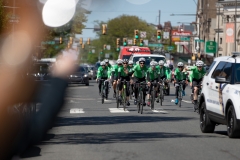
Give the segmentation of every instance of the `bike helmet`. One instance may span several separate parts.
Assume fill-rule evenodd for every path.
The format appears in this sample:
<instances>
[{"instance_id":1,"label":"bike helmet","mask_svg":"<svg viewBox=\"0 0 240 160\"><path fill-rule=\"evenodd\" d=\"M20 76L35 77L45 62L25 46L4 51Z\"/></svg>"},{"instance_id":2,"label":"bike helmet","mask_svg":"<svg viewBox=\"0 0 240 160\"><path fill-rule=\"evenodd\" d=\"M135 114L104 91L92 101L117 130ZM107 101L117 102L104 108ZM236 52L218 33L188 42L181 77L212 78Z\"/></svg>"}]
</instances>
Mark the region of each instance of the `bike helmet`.
<instances>
[{"instance_id":1,"label":"bike helmet","mask_svg":"<svg viewBox=\"0 0 240 160\"><path fill-rule=\"evenodd\" d=\"M106 65L105 61L103 61L99 64L102 66L105 66Z\"/></svg>"},{"instance_id":2,"label":"bike helmet","mask_svg":"<svg viewBox=\"0 0 240 160\"><path fill-rule=\"evenodd\" d=\"M131 60L130 59L128 63L129 65L133 64L133 61Z\"/></svg>"},{"instance_id":3,"label":"bike helmet","mask_svg":"<svg viewBox=\"0 0 240 160\"><path fill-rule=\"evenodd\" d=\"M169 66L166 62L164 65L165 67L169 67Z\"/></svg>"},{"instance_id":4,"label":"bike helmet","mask_svg":"<svg viewBox=\"0 0 240 160\"><path fill-rule=\"evenodd\" d=\"M181 62L180 61L177 65L178 67L182 66L183 68L184 64Z\"/></svg>"},{"instance_id":5,"label":"bike helmet","mask_svg":"<svg viewBox=\"0 0 240 160\"><path fill-rule=\"evenodd\" d=\"M106 62L104 63L109 63L109 60L107 59L103 60Z\"/></svg>"},{"instance_id":6,"label":"bike helmet","mask_svg":"<svg viewBox=\"0 0 240 160\"><path fill-rule=\"evenodd\" d=\"M162 60L160 60L159 63L160 66L163 66L164 65L164 61Z\"/></svg>"},{"instance_id":7,"label":"bike helmet","mask_svg":"<svg viewBox=\"0 0 240 160\"><path fill-rule=\"evenodd\" d=\"M157 62L155 61L151 61L150 63L150 67L151 65L152 67L157 65Z\"/></svg>"},{"instance_id":8,"label":"bike helmet","mask_svg":"<svg viewBox=\"0 0 240 160\"><path fill-rule=\"evenodd\" d=\"M203 66L204 63L201 61L197 61L196 64L197 67L202 66Z\"/></svg>"},{"instance_id":9,"label":"bike helmet","mask_svg":"<svg viewBox=\"0 0 240 160\"><path fill-rule=\"evenodd\" d=\"M145 58L141 57L140 59L139 57L139 62L145 62Z\"/></svg>"},{"instance_id":10,"label":"bike helmet","mask_svg":"<svg viewBox=\"0 0 240 160\"><path fill-rule=\"evenodd\" d=\"M123 63L128 63L128 59L123 59Z\"/></svg>"},{"instance_id":11,"label":"bike helmet","mask_svg":"<svg viewBox=\"0 0 240 160\"><path fill-rule=\"evenodd\" d=\"M118 64L122 64L123 63L122 59L118 59L116 63Z\"/></svg>"}]
</instances>

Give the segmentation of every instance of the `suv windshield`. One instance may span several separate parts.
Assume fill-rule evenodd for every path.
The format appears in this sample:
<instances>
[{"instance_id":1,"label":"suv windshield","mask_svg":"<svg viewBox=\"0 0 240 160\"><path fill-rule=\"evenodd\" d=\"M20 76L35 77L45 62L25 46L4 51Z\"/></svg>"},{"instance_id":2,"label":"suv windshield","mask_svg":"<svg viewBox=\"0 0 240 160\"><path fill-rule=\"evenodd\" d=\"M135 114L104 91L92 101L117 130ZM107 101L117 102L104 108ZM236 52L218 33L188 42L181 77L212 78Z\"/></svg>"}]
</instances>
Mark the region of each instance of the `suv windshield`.
<instances>
[{"instance_id":1,"label":"suv windshield","mask_svg":"<svg viewBox=\"0 0 240 160\"><path fill-rule=\"evenodd\" d=\"M77 71L77 72L84 73L86 72L86 69L83 67L79 67Z\"/></svg>"},{"instance_id":2,"label":"suv windshield","mask_svg":"<svg viewBox=\"0 0 240 160\"><path fill-rule=\"evenodd\" d=\"M153 56L155 57L151 56L143 56L143 59L144 57L146 61L145 64L146 66L150 66L150 62L153 61L159 62L161 60L165 61L165 57L157 57ZM139 59L140 58L142 57L134 57L133 59L133 63L136 64L136 63Z\"/></svg>"},{"instance_id":3,"label":"suv windshield","mask_svg":"<svg viewBox=\"0 0 240 160\"><path fill-rule=\"evenodd\" d=\"M235 83L238 83L239 85L240 81L240 64L236 63L235 66Z\"/></svg>"},{"instance_id":4,"label":"suv windshield","mask_svg":"<svg viewBox=\"0 0 240 160\"><path fill-rule=\"evenodd\" d=\"M49 69L49 63L35 63L33 69L34 67L33 73L48 73Z\"/></svg>"}]
</instances>

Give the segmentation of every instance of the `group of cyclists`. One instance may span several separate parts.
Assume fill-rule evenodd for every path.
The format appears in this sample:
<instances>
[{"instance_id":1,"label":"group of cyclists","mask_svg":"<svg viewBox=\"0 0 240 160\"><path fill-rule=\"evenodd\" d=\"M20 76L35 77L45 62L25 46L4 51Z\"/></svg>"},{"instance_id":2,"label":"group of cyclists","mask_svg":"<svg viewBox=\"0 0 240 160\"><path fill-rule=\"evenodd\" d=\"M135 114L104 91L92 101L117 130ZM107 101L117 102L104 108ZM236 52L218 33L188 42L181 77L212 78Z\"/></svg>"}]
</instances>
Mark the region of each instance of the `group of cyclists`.
<instances>
[{"instance_id":1,"label":"group of cyclists","mask_svg":"<svg viewBox=\"0 0 240 160\"><path fill-rule=\"evenodd\" d=\"M170 69L169 69L167 64L162 60L158 62L152 60L148 68L145 63L146 62L145 58L139 58L138 62L134 66L133 61L126 59L118 59L115 65L111 66L108 59L106 59L100 63L100 67L98 68L97 77L97 81L99 81L99 86L98 84L99 89L99 93L101 93L101 86L104 81L100 81L98 80L108 80L112 82L113 93L113 97L118 99L120 102L122 98L121 94L123 86L122 81L130 82L126 89L127 105L130 106L129 97L131 93L135 97L134 102L135 106L137 104L138 92L139 89L137 85L134 84L144 82L146 83L146 89L143 90L143 106L150 106L150 96L153 85L156 91L156 98L159 91L159 84L163 82L167 89L167 87L169 82L171 81L172 74ZM190 81L190 85L192 88L192 97L193 97L192 101L194 105L194 110L197 111L197 103L198 93L199 87L206 72L204 68L203 69L204 63L201 61L197 61L195 66L189 68L185 68L183 62L178 62L177 67L174 72L174 76L175 94L176 95L175 104L177 105L179 101L178 99L179 87L178 82L185 82L182 86L182 96L185 96L185 90L186 86ZM187 71L192 71L190 76ZM156 101L158 104L159 100L157 97ZM163 93L167 94L165 89ZM147 97L147 104L146 102L145 97ZM134 92L130 93L130 90Z\"/></svg>"}]
</instances>

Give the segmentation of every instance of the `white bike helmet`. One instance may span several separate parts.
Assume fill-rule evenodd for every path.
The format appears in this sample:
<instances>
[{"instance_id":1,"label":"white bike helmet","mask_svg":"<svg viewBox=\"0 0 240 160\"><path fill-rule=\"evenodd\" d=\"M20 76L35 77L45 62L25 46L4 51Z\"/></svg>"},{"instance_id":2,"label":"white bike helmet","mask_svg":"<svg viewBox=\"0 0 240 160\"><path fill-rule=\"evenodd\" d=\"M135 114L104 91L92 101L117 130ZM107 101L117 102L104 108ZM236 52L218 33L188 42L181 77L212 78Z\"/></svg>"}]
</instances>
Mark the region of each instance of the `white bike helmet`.
<instances>
[{"instance_id":1,"label":"white bike helmet","mask_svg":"<svg viewBox=\"0 0 240 160\"><path fill-rule=\"evenodd\" d=\"M118 64L122 64L123 63L122 59L118 59L116 63Z\"/></svg>"},{"instance_id":2,"label":"white bike helmet","mask_svg":"<svg viewBox=\"0 0 240 160\"><path fill-rule=\"evenodd\" d=\"M162 60L160 60L159 63L160 66L163 66L164 65L164 61Z\"/></svg>"},{"instance_id":3,"label":"white bike helmet","mask_svg":"<svg viewBox=\"0 0 240 160\"><path fill-rule=\"evenodd\" d=\"M151 61L150 63L150 67L151 65L152 67L157 65L157 62L155 61Z\"/></svg>"},{"instance_id":4,"label":"white bike helmet","mask_svg":"<svg viewBox=\"0 0 240 160\"><path fill-rule=\"evenodd\" d=\"M145 58L141 57L140 59L139 57L139 62L145 62Z\"/></svg>"},{"instance_id":5,"label":"white bike helmet","mask_svg":"<svg viewBox=\"0 0 240 160\"><path fill-rule=\"evenodd\" d=\"M177 65L178 67L182 66L183 68L184 64L181 62L180 61Z\"/></svg>"},{"instance_id":6,"label":"white bike helmet","mask_svg":"<svg viewBox=\"0 0 240 160\"><path fill-rule=\"evenodd\" d=\"M202 66L205 64L201 61L197 61L196 64L197 67Z\"/></svg>"},{"instance_id":7,"label":"white bike helmet","mask_svg":"<svg viewBox=\"0 0 240 160\"><path fill-rule=\"evenodd\" d=\"M106 62L104 63L109 63L109 60L107 59L103 60Z\"/></svg>"},{"instance_id":8,"label":"white bike helmet","mask_svg":"<svg viewBox=\"0 0 240 160\"><path fill-rule=\"evenodd\" d=\"M128 59L123 59L123 61L122 59L123 63L128 63Z\"/></svg>"},{"instance_id":9,"label":"white bike helmet","mask_svg":"<svg viewBox=\"0 0 240 160\"><path fill-rule=\"evenodd\" d=\"M165 67L169 67L169 66L166 62L164 65Z\"/></svg>"},{"instance_id":10,"label":"white bike helmet","mask_svg":"<svg viewBox=\"0 0 240 160\"><path fill-rule=\"evenodd\" d=\"M131 60L130 59L128 63L129 65L133 64L133 61Z\"/></svg>"},{"instance_id":11,"label":"white bike helmet","mask_svg":"<svg viewBox=\"0 0 240 160\"><path fill-rule=\"evenodd\" d=\"M102 66L106 65L105 61L101 61L103 62L100 62L101 67Z\"/></svg>"}]
</instances>

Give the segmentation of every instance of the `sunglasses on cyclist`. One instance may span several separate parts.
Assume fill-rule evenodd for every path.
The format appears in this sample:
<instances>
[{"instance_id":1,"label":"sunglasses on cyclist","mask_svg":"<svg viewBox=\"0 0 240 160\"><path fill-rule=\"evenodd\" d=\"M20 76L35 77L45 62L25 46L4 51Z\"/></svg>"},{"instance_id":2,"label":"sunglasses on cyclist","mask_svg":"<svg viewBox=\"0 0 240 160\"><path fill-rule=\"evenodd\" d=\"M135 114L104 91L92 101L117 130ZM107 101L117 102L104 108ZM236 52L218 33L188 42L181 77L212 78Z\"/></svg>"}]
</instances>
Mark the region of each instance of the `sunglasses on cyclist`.
<instances>
[{"instance_id":1,"label":"sunglasses on cyclist","mask_svg":"<svg viewBox=\"0 0 240 160\"><path fill-rule=\"evenodd\" d=\"M178 66L178 68L183 68L183 66Z\"/></svg>"},{"instance_id":2,"label":"sunglasses on cyclist","mask_svg":"<svg viewBox=\"0 0 240 160\"><path fill-rule=\"evenodd\" d=\"M123 64L119 64L117 65L121 65Z\"/></svg>"},{"instance_id":3,"label":"sunglasses on cyclist","mask_svg":"<svg viewBox=\"0 0 240 160\"><path fill-rule=\"evenodd\" d=\"M198 68L202 68L202 66L198 66Z\"/></svg>"},{"instance_id":4,"label":"sunglasses on cyclist","mask_svg":"<svg viewBox=\"0 0 240 160\"><path fill-rule=\"evenodd\" d=\"M139 63L142 64L146 64L144 63Z\"/></svg>"},{"instance_id":5,"label":"sunglasses on cyclist","mask_svg":"<svg viewBox=\"0 0 240 160\"><path fill-rule=\"evenodd\" d=\"M125 64L129 64L127 63L122 63Z\"/></svg>"}]
</instances>

